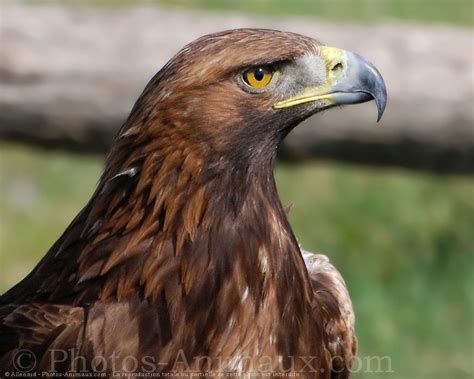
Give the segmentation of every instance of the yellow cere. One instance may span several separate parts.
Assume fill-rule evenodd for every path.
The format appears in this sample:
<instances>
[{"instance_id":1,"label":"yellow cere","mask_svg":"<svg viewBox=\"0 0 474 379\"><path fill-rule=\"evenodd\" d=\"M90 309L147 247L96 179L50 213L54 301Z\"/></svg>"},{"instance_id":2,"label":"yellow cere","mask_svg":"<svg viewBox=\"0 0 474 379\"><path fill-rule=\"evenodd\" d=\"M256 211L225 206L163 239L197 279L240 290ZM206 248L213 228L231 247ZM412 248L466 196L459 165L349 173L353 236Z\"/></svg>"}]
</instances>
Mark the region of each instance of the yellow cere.
<instances>
[{"instance_id":1,"label":"yellow cere","mask_svg":"<svg viewBox=\"0 0 474 379\"><path fill-rule=\"evenodd\" d=\"M267 86L271 81L273 76L273 72L269 69L265 67L259 67L246 70L243 74L243 78L246 84L254 88L263 88Z\"/></svg>"},{"instance_id":2,"label":"yellow cere","mask_svg":"<svg viewBox=\"0 0 474 379\"><path fill-rule=\"evenodd\" d=\"M346 53L344 50L336 48L325 46L320 46L320 52L326 64L327 82L328 85L332 85L335 77L339 73L334 69L339 66L341 70L345 67L347 67L347 58Z\"/></svg>"},{"instance_id":3,"label":"yellow cere","mask_svg":"<svg viewBox=\"0 0 474 379\"><path fill-rule=\"evenodd\" d=\"M333 98L331 92L331 88L334 83L334 80L338 74L334 69L334 67L339 67L343 71L347 65L347 59L346 52L340 49L324 46L320 46L319 49L326 66L326 82L320 85L307 87L299 94L293 97L278 102L274 105L274 109L285 108L313 101L322 101L329 105L333 104Z\"/></svg>"}]
</instances>

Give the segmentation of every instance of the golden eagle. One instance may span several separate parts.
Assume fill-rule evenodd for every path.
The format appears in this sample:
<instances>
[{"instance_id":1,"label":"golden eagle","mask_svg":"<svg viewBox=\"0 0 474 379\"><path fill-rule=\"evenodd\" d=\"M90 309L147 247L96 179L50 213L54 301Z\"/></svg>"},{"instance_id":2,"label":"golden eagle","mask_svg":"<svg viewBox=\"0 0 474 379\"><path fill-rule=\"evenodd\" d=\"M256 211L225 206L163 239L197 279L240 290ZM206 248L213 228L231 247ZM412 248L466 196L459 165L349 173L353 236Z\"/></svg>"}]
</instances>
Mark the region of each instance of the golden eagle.
<instances>
[{"instance_id":1,"label":"golden eagle","mask_svg":"<svg viewBox=\"0 0 474 379\"><path fill-rule=\"evenodd\" d=\"M278 146L288 133L305 118L330 107L375 100L380 118L386 105L386 87L377 69L357 54L325 46L310 38L287 32L258 29L237 29L204 36L186 46L150 80L115 139L98 186L91 199L29 275L0 298L0 366L3 372L101 373L106 376L167 373L196 373L264 376L277 373L298 373L300 377L323 378L348 378L356 347L352 307L343 279L325 257L301 251L279 199L272 171Z\"/></svg>"}]
</instances>

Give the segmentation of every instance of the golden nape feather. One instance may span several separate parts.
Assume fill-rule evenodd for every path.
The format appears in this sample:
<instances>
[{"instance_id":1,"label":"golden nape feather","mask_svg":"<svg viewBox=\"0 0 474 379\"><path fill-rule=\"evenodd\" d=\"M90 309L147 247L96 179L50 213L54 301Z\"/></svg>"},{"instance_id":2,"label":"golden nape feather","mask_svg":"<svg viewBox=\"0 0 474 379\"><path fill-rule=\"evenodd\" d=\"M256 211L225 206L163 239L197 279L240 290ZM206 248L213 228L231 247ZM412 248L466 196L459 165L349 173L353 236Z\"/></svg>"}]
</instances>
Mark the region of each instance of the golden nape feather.
<instances>
[{"instance_id":1,"label":"golden nape feather","mask_svg":"<svg viewBox=\"0 0 474 379\"><path fill-rule=\"evenodd\" d=\"M257 29L238 29L205 36L187 45L150 80L119 132L106 161L104 172L92 197L30 274L0 298L0 365L2 372L101 373L106 376L134 377L140 373L195 373L267 376L271 373L293 372L308 378L348 378L355 352L354 319L350 298L341 276L324 256L302 254L277 194L272 170L278 145L295 126L309 116L334 106L375 100L380 117L387 101L384 83L376 68L356 54L325 46L310 38L287 32Z\"/></svg>"}]
</instances>

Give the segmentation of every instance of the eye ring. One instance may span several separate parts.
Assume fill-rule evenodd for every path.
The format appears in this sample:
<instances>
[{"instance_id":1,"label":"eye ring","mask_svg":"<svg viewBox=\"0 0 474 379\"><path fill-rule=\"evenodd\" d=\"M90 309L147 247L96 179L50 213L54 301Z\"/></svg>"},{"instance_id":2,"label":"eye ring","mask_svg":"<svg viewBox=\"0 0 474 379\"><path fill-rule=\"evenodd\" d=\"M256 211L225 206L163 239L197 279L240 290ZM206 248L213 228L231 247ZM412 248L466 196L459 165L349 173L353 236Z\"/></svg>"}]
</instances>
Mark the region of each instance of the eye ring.
<instances>
[{"instance_id":1,"label":"eye ring","mask_svg":"<svg viewBox=\"0 0 474 379\"><path fill-rule=\"evenodd\" d=\"M266 87L270 84L272 80L274 75L274 71L271 67L265 66L259 66L257 67L249 68L242 73L242 79L246 85L254 89L262 89Z\"/></svg>"}]
</instances>

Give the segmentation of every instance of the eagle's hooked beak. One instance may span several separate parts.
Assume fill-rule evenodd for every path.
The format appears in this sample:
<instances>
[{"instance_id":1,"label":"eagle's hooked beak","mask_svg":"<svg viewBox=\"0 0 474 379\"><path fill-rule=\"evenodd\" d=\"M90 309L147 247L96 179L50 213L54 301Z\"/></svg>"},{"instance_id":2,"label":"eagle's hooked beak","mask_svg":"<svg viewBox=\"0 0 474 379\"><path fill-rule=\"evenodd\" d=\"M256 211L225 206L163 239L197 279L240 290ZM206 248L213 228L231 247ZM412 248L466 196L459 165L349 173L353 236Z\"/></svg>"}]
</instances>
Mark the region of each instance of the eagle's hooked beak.
<instances>
[{"instance_id":1,"label":"eagle's hooked beak","mask_svg":"<svg viewBox=\"0 0 474 379\"><path fill-rule=\"evenodd\" d=\"M322 108L339 105L363 103L371 100L375 100L378 111L378 122L381 118L387 102L387 94L384 81L378 70L374 66L359 55L354 53L335 48L324 46L320 46L320 53L326 65L326 81L320 85L307 87L299 94L290 98L277 102L273 108L284 108L308 102L317 101L321 103Z\"/></svg>"}]
</instances>

